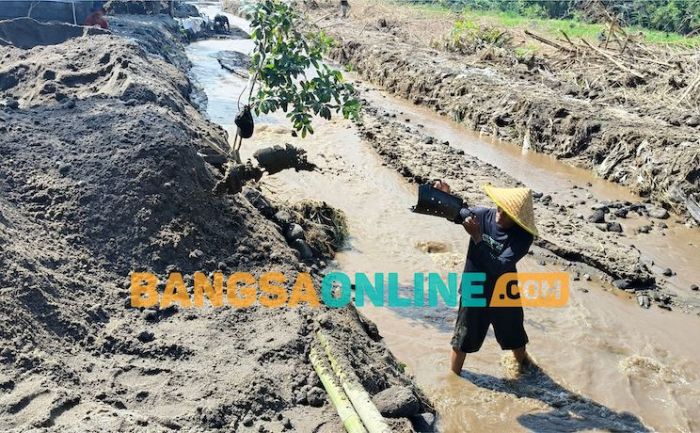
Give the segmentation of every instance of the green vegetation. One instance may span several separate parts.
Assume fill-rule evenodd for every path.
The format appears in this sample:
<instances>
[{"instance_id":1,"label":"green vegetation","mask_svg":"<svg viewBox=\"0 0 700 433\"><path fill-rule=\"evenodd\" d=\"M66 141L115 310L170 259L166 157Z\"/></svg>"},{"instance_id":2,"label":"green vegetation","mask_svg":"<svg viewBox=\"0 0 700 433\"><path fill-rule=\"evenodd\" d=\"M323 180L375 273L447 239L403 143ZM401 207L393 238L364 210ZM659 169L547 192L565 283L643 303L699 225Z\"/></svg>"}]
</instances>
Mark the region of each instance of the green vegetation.
<instances>
[{"instance_id":1,"label":"green vegetation","mask_svg":"<svg viewBox=\"0 0 700 433\"><path fill-rule=\"evenodd\" d=\"M432 3L455 9L487 10L507 12L530 18L570 19L575 18L598 21L602 16L602 6L619 19L626 26L632 26L665 32L675 32L681 34L688 34L700 30L700 0L602 0L598 2L592 1L570 0L514 0L510 1L492 0L437 0Z\"/></svg>"},{"instance_id":2,"label":"green vegetation","mask_svg":"<svg viewBox=\"0 0 700 433\"><path fill-rule=\"evenodd\" d=\"M447 50L467 54L471 54L482 48L489 46L498 47L510 47L512 40L510 33L502 29L482 24L468 16L465 15L456 20L449 36L446 40L437 43Z\"/></svg>"},{"instance_id":3,"label":"green vegetation","mask_svg":"<svg viewBox=\"0 0 700 433\"><path fill-rule=\"evenodd\" d=\"M526 27L556 37L561 36L563 30L570 38L584 38L590 40L595 40L603 33L607 32L607 26L603 24L588 23L575 19L552 19L523 17L511 12L491 11L480 11L466 10L463 14L463 19L475 21L486 21L493 25L508 28ZM664 43L681 46L692 47L700 47L700 36L688 37L675 33L667 33L659 31L643 29L638 27L628 27L624 29L629 33L643 33L645 41L651 43Z\"/></svg>"},{"instance_id":4,"label":"green vegetation","mask_svg":"<svg viewBox=\"0 0 700 433\"><path fill-rule=\"evenodd\" d=\"M312 119L314 115L330 120L333 112L340 113L346 118L355 118L359 117L360 103L355 97L355 90L351 84L345 83L341 72L333 69L322 62L324 54L336 43L333 39L322 32L316 33L301 33L301 17L291 6L279 0L264 0L247 6L251 9L246 11L251 18L251 37L255 44L252 58L254 82L250 92L251 105L257 114L274 112L280 109L285 112L296 130L301 132L302 137L314 132L312 126ZM253 96L254 84L258 84L258 92Z\"/></svg>"},{"instance_id":5,"label":"green vegetation","mask_svg":"<svg viewBox=\"0 0 700 433\"><path fill-rule=\"evenodd\" d=\"M463 13L462 20L483 22L492 26L509 28L526 27L552 35L560 36L562 29L571 37L595 40L606 30L604 4L610 14L618 18L627 32L644 34L644 41L652 43L663 43L691 47L700 47L700 0L634 0L622 1L604 0L599 3L570 0L515 0L511 1L491 0L461 0L407 1L395 0L401 4L409 3L426 14L452 13L456 11Z\"/></svg>"}]
</instances>

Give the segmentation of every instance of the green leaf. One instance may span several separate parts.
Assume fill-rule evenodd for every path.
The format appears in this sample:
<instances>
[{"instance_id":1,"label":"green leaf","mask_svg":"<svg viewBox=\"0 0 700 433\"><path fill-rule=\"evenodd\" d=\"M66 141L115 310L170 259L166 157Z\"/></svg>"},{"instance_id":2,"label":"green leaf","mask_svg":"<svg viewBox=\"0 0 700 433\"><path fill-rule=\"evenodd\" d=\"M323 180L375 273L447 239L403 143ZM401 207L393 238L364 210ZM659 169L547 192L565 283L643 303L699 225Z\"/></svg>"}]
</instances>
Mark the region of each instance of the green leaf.
<instances>
[{"instance_id":1,"label":"green leaf","mask_svg":"<svg viewBox=\"0 0 700 433\"><path fill-rule=\"evenodd\" d=\"M251 58L253 63L252 72L257 79L256 84L259 89L253 104L256 114L274 112L281 109L286 113L296 131L301 131L302 137L315 132L312 126L313 115L318 115L325 119L331 119L332 111L341 112L345 118L359 118L360 105L354 87L350 84L344 83L342 73L323 63L323 59L329 48L337 44L335 40L323 32L317 34L301 32L302 24L302 17L286 3L280 0L261 0L253 4L254 9L251 35L255 43L254 53ZM306 79L306 73L311 67L317 72L313 79Z\"/></svg>"}]
</instances>

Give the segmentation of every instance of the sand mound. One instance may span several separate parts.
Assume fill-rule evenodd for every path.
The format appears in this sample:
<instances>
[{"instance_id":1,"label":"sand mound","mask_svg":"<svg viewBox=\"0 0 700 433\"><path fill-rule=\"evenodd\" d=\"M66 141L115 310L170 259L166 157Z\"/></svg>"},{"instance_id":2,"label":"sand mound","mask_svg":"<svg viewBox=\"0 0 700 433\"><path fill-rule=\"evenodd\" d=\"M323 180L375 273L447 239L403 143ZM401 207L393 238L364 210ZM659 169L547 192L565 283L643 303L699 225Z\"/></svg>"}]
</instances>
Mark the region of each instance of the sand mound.
<instances>
[{"instance_id":1,"label":"sand mound","mask_svg":"<svg viewBox=\"0 0 700 433\"><path fill-rule=\"evenodd\" d=\"M18 18L5 21L0 21L0 38L11 44L20 48L27 49L37 46L53 45L60 44L69 39L84 36L89 36L103 34L109 34L109 31L93 27L85 27L69 24L56 22L44 23L35 20L31 18Z\"/></svg>"},{"instance_id":2,"label":"sand mound","mask_svg":"<svg viewBox=\"0 0 700 433\"><path fill-rule=\"evenodd\" d=\"M121 21L126 34L145 38L132 40L116 35L74 38L57 45L28 49L4 48L0 63L1 98L20 101L0 109L0 368L0 431L42 428L112 431L206 431L338 431L343 428L306 358L316 327L324 326L338 346L349 352L363 383L373 395L393 385L412 386L371 326L352 310L268 309L257 306L248 309L156 310L129 308L128 273L146 270L161 276L176 269L189 276L196 271L250 272L256 275L271 270L291 275L311 269L285 241L282 227L271 218L274 209L256 194L216 195L211 191L221 174L202 157L203 150L227 146L224 130L206 121L190 102L191 85L183 69L150 52L162 37L162 47L175 39L154 26L147 31L129 27L136 21ZM182 46L167 55L181 66Z\"/></svg>"},{"instance_id":3,"label":"sand mound","mask_svg":"<svg viewBox=\"0 0 700 433\"><path fill-rule=\"evenodd\" d=\"M127 43L121 38L106 35L89 38L83 37L72 39L60 45L49 47L39 46L27 51L12 48L0 61L0 89L8 96L19 100L22 108L63 102L67 99L86 99L99 96L118 98L127 101L155 102L179 112L184 110L191 87L189 81L172 65L164 61L150 60L146 51L136 43ZM160 79L159 75L169 77L167 81Z\"/></svg>"}]
</instances>

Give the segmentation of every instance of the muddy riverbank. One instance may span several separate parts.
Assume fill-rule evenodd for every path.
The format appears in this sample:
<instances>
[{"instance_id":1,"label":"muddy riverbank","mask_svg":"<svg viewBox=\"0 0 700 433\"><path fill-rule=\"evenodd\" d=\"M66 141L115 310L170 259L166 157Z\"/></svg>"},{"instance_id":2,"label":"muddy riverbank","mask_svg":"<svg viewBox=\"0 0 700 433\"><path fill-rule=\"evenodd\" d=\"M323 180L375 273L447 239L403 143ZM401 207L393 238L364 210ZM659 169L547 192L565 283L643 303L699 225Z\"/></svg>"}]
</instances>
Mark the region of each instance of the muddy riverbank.
<instances>
[{"instance_id":1,"label":"muddy riverbank","mask_svg":"<svg viewBox=\"0 0 700 433\"><path fill-rule=\"evenodd\" d=\"M339 45L332 57L367 80L418 105L426 106L471 128L517 144L528 150L550 154L571 164L592 170L599 176L629 187L634 192L672 211L681 213L693 226L700 222L700 210L696 210L700 191L700 124L696 123L697 114L660 100L654 105L651 93L657 88L667 89L666 76L656 76L653 66L647 75L649 83L634 89L628 99L624 84L610 85L615 97L595 97L594 91L581 84L591 82L598 72L591 68L590 77L584 75L576 82L568 81L557 72L518 62L502 49L486 48L467 56L430 48L430 40L420 40L410 33L413 20L369 15L364 17L359 9L353 19L338 20L328 5L308 10L323 29L338 39ZM684 95L681 87L675 99Z\"/></svg>"},{"instance_id":2,"label":"muddy riverbank","mask_svg":"<svg viewBox=\"0 0 700 433\"><path fill-rule=\"evenodd\" d=\"M680 290L659 274L660 272L635 244L640 240L632 227L655 223L647 217L643 203L619 202L600 202L593 197L587 185L579 187L574 185L573 189L552 194L536 193L535 208L542 236L534 242L541 249L538 260L559 263L577 279L589 279L592 274L614 287L633 293L641 303L649 301L665 308L675 307L693 313L699 301L689 286ZM417 126L398 118L397 112L384 110L367 102L363 120L358 126L361 136L374 147L386 164L392 167L409 180L418 184L437 178L446 179L453 187L453 191L461 196L469 203L489 203L481 187L487 183L521 187L522 183L498 168L468 154L425 132L421 124ZM691 268L683 268L690 280L695 276ZM600 217L600 221L594 222L593 217ZM625 209L639 209L639 212ZM621 231L613 230L619 226Z\"/></svg>"},{"instance_id":3,"label":"muddy riverbank","mask_svg":"<svg viewBox=\"0 0 700 433\"><path fill-rule=\"evenodd\" d=\"M421 396L400 365L374 333L373 326L352 310L248 308L188 310L174 307L164 310L129 308L129 273L144 270L163 277L170 271L222 273L278 271L290 275L309 270L319 279L314 259L304 262L284 237L284 225L277 216L284 208L268 201L258 190L249 189L238 195L218 195L211 192L223 173L210 160L228 146L226 131L205 119L193 104L194 88L187 74L190 65L174 23L166 17L125 16L110 17L113 34L71 38L59 44L22 49L11 46L0 46L0 190L0 364L0 428L4 431L48 430L53 431L298 431L337 432L343 427L307 359L314 332L321 327L331 335L333 346L349 358L363 385L374 395L395 385ZM394 420L398 431L410 431L410 422L401 418ZM419 401L413 412L426 412L430 408Z\"/></svg>"}]
</instances>

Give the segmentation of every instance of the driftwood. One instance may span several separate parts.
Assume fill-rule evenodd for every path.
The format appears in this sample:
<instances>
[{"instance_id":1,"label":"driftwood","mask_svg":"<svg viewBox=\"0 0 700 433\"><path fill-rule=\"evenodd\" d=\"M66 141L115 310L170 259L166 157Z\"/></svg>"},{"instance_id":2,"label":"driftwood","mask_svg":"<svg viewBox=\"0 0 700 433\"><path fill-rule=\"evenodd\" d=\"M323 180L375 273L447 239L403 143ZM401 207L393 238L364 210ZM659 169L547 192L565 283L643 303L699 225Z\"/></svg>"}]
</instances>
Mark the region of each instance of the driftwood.
<instances>
[{"instance_id":1,"label":"driftwood","mask_svg":"<svg viewBox=\"0 0 700 433\"><path fill-rule=\"evenodd\" d=\"M574 51L555 42L533 33L528 30L524 30L525 34L540 42L558 49L559 50L567 52L574 52Z\"/></svg>"}]
</instances>

